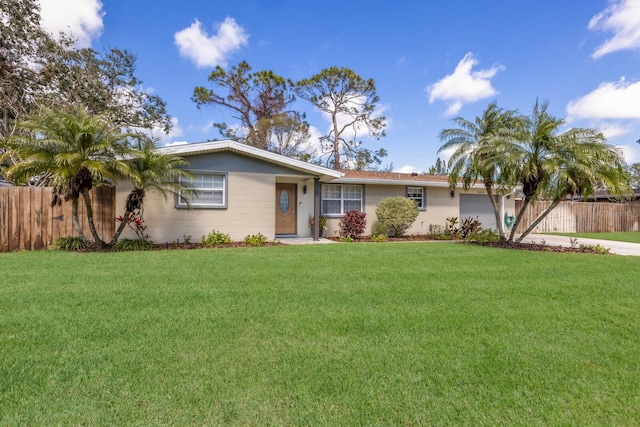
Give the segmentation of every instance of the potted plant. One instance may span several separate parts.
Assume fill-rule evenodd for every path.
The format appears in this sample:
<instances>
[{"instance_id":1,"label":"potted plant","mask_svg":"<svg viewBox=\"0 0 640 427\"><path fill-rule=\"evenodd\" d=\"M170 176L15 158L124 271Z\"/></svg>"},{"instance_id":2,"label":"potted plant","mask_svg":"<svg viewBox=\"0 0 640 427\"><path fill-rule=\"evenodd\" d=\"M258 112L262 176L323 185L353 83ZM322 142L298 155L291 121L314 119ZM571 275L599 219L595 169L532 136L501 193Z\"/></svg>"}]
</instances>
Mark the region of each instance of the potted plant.
<instances>
[{"instance_id":1,"label":"potted plant","mask_svg":"<svg viewBox=\"0 0 640 427\"><path fill-rule=\"evenodd\" d=\"M321 216L319 218L319 236L322 237L324 233L325 230L327 230L327 220L325 217ZM309 217L308 224L311 231L312 236L314 235L315 223L314 217L310 214Z\"/></svg>"}]
</instances>

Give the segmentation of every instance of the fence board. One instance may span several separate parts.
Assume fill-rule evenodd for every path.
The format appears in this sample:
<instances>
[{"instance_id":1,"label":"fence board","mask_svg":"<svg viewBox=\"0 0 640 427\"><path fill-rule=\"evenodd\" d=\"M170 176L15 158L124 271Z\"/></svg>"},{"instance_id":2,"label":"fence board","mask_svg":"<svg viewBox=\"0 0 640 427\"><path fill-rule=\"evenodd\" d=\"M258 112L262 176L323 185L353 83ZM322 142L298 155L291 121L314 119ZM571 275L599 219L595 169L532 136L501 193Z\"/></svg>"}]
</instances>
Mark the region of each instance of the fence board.
<instances>
[{"instance_id":1,"label":"fence board","mask_svg":"<svg viewBox=\"0 0 640 427\"><path fill-rule=\"evenodd\" d=\"M532 231L536 233L549 233L553 232L572 233L633 231L640 231L640 203L603 203L566 201L561 203ZM529 205L516 232L521 233L547 209L551 202L547 201L539 201L533 205ZM516 212L520 209L523 203L519 199L516 203Z\"/></svg>"},{"instance_id":2,"label":"fence board","mask_svg":"<svg viewBox=\"0 0 640 427\"><path fill-rule=\"evenodd\" d=\"M42 249L43 243L42 231L43 227L42 214L43 214L42 207L42 189L40 188L30 191L31 201L30 199L32 216L31 217L30 226L31 233L30 246L30 250Z\"/></svg>"},{"instance_id":3,"label":"fence board","mask_svg":"<svg viewBox=\"0 0 640 427\"><path fill-rule=\"evenodd\" d=\"M71 202L63 202L61 206L51 207L52 195L52 188L26 187L0 187L0 251L4 252L18 250L32 250L48 248L59 237L78 235L72 223L72 211ZM109 240L115 232L115 187L100 187L92 190L92 205L94 209L94 221L99 234L103 240ZM87 237L91 237L87 222L84 203L81 199L79 213L83 226L83 231Z\"/></svg>"},{"instance_id":4,"label":"fence board","mask_svg":"<svg viewBox=\"0 0 640 427\"><path fill-rule=\"evenodd\" d=\"M8 232L9 238L9 250L20 250L20 199L21 193L18 188L8 188L9 198L9 228Z\"/></svg>"}]
</instances>

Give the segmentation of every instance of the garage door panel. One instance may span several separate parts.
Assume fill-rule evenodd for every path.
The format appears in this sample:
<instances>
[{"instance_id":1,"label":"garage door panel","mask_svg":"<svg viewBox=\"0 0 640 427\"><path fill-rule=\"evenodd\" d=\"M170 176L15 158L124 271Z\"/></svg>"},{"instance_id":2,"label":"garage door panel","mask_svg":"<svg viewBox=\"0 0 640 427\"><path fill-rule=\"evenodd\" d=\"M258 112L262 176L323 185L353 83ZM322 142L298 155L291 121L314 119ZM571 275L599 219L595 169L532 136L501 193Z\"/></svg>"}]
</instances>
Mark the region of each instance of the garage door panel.
<instances>
[{"instance_id":1,"label":"garage door panel","mask_svg":"<svg viewBox=\"0 0 640 427\"><path fill-rule=\"evenodd\" d=\"M488 229L497 229L494 211L490 200L487 195L479 194L460 194L460 221L468 217L477 218L480 222L483 228Z\"/></svg>"}]
</instances>

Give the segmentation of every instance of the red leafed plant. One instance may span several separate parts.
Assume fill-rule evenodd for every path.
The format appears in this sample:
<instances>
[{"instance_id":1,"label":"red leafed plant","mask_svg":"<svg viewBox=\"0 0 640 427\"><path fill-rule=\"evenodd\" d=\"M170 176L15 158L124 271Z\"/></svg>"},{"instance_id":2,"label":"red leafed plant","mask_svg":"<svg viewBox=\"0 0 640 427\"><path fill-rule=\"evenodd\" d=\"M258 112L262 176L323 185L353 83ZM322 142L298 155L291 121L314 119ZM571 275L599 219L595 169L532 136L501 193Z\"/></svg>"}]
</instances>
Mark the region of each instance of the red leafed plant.
<instances>
[{"instance_id":1,"label":"red leafed plant","mask_svg":"<svg viewBox=\"0 0 640 427\"><path fill-rule=\"evenodd\" d=\"M139 210L130 213L127 219L127 225L140 239L145 240L149 240L149 235L147 235L145 231L147 227L141 214ZM126 219L121 215L115 218L117 222L122 222Z\"/></svg>"},{"instance_id":2,"label":"red leafed plant","mask_svg":"<svg viewBox=\"0 0 640 427\"><path fill-rule=\"evenodd\" d=\"M345 238L357 239L364 233L366 226L366 213L355 210L351 210L346 212L344 216L341 219L339 225L339 236Z\"/></svg>"}]
</instances>

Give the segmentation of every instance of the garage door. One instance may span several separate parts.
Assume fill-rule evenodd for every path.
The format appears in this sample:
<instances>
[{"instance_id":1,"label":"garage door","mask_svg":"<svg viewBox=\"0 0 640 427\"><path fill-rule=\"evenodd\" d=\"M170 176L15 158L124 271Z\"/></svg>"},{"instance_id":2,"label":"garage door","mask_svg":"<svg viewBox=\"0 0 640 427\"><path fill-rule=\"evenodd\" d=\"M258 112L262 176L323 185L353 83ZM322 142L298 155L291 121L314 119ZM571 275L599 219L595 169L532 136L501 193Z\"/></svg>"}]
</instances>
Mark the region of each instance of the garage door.
<instances>
[{"instance_id":1,"label":"garage door","mask_svg":"<svg viewBox=\"0 0 640 427\"><path fill-rule=\"evenodd\" d=\"M460 221L468 217L476 218L480 221L483 228L486 229L490 228L497 229L493 207L488 196L484 195L460 194Z\"/></svg>"}]
</instances>

